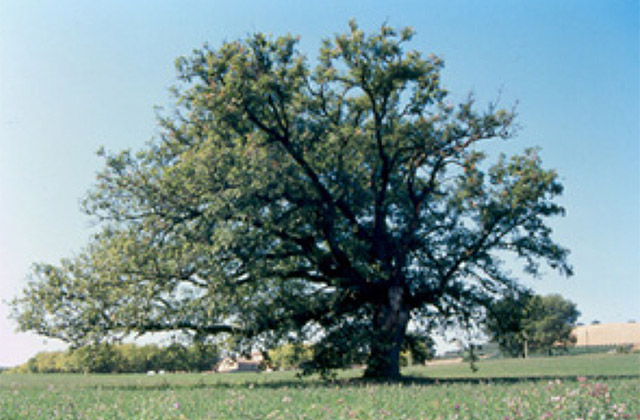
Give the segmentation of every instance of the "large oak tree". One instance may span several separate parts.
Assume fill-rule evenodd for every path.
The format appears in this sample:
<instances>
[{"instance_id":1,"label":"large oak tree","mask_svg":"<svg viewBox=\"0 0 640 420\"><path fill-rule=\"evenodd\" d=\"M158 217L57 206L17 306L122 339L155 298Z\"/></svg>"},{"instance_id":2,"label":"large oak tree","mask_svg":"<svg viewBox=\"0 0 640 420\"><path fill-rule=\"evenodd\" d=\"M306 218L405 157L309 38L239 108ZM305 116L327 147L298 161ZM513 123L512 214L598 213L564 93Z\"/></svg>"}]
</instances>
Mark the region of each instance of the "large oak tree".
<instances>
[{"instance_id":1,"label":"large oak tree","mask_svg":"<svg viewBox=\"0 0 640 420\"><path fill-rule=\"evenodd\" d=\"M567 251L552 241L546 219L564 212L552 199L563 191L555 171L543 169L535 149L510 157L501 156L488 163L482 144L512 137L515 113L489 105L485 111L477 111L472 98L453 106L440 82L441 58L406 50L413 30L396 31L386 26L369 36L352 23L349 31L324 41L313 64L299 51L296 37L286 36L273 39L260 34L212 48L206 46L177 61L179 77L174 114L160 119L162 134L141 152L104 153L106 163L86 201L86 210L103 222L103 229L78 256L55 265L37 264L31 282L13 303L19 328L78 344L135 333L186 329L199 336L229 332L247 346L267 347L292 341L314 343L314 361L308 366L321 370L341 367L364 357L367 377L399 377L399 354L409 326L437 317L467 316L516 284L500 262L509 252L523 259L527 270L536 273L540 260L568 275Z\"/></svg>"}]
</instances>

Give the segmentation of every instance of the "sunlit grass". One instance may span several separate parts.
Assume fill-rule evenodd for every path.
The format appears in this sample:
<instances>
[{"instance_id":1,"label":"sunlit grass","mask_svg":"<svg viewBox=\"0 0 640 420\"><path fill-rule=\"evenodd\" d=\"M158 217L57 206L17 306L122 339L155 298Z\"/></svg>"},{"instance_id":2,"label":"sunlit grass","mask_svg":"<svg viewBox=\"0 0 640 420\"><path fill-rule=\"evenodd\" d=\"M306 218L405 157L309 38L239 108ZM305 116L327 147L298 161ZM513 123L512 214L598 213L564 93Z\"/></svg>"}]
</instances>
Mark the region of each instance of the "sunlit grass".
<instances>
[{"instance_id":1,"label":"sunlit grass","mask_svg":"<svg viewBox=\"0 0 640 420\"><path fill-rule=\"evenodd\" d=\"M404 374L433 377L460 378L487 377L498 378L505 377L518 378L527 377L536 378L548 376L617 376L640 375L640 355L636 354L623 355L613 354L593 354L588 355L523 359L495 359L483 360L477 363L478 371L472 374L468 364L462 363L447 365L430 365L428 369L418 368L406 368Z\"/></svg>"}]
</instances>

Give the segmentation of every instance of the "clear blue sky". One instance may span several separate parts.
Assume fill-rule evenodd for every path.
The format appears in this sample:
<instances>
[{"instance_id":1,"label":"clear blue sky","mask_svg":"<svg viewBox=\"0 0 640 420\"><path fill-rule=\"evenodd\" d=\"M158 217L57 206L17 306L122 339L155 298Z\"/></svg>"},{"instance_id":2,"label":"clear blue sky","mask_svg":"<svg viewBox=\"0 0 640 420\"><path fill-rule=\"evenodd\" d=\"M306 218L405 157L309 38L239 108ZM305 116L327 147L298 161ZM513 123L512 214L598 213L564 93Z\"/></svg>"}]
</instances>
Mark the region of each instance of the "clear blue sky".
<instances>
[{"instance_id":1,"label":"clear blue sky","mask_svg":"<svg viewBox=\"0 0 640 420\"><path fill-rule=\"evenodd\" d=\"M299 33L303 50L312 58L321 39L346 29L348 20L355 17L364 29L374 29L384 22L394 26L413 26L417 32L413 48L442 56L447 64L443 76L445 84L459 98L473 90L480 105L500 95L505 106L518 101L522 133L503 148L508 153L539 145L544 163L560 171L567 191L561 200L567 209L567 217L553 221L556 238L571 249L576 275L568 280L549 271L541 280L522 279L541 293L557 292L576 302L583 315L580 321L624 322L630 319L640 320L640 203L639 8L637 0L463 1L459 0L371 1L327 0L320 2L284 1L113 0L100 2L77 0L0 0L0 299L10 299L25 284L30 265L35 262L55 262L82 249L91 230L91 221L79 211L79 203L101 165L94 152L102 145L108 149L139 148L157 133L153 107L170 105L168 89L175 81L174 59L207 42L212 46L258 31L275 34ZM0 366L17 364L54 343L26 334L16 334L5 304L0 302Z\"/></svg>"}]
</instances>

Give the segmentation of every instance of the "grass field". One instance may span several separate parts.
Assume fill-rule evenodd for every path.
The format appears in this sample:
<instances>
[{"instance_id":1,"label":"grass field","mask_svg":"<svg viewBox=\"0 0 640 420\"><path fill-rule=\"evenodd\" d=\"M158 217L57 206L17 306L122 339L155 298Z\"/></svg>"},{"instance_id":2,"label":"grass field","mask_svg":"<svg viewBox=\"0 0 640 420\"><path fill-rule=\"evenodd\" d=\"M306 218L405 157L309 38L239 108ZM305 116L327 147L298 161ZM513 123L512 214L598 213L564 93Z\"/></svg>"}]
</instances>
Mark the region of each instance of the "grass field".
<instances>
[{"instance_id":1,"label":"grass field","mask_svg":"<svg viewBox=\"0 0 640 420\"><path fill-rule=\"evenodd\" d=\"M406 369L407 381L396 384L373 384L357 380L360 371L345 372L335 383L325 383L313 378L298 380L292 372L252 374L183 374L156 376L136 375L0 375L0 419L296 419L609 419L640 419L640 355L601 355L513 360L489 360L480 362L478 372L472 373L466 364L441 365Z\"/></svg>"}]
</instances>

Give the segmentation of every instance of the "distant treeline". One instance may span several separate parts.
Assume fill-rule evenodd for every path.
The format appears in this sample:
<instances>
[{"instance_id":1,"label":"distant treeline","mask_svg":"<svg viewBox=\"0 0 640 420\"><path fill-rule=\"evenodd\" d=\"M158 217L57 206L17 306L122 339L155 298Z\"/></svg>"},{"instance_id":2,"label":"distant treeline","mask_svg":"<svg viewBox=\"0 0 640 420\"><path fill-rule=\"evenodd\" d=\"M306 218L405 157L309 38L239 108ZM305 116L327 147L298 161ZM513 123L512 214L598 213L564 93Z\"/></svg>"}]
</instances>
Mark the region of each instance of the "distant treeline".
<instances>
[{"instance_id":1,"label":"distant treeline","mask_svg":"<svg viewBox=\"0 0 640 420\"><path fill-rule=\"evenodd\" d=\"M143 373L151 371L182 372L201 372L214 370L221 359L220 348L212 344L197 343L187 346L176 342L166 347L153 344L144 345L128 344L107 344L103 343L64 351L40 352L23 364L8 370L12 373ZM311 345L287 344L265 352L265 366L275 370L299 369L312 360L313 350ZM422 364L435 355L433 340L409 334L404 344L401 359L402 365ZM360 363L366 363L363 358Z\"/></svg>"},{"instance_id":2,"label":"distant treeline","mask_svg":"<svg viewBox=\"0 0 640 420\"><path fill-rule=\"evenodd\" d=\"M25 363L12 369L11 372L22 373L139 373L151 371L181 371L196 372L212 370L220 359L219 352L216 346L207 344L196 344L188 346L175 343L165 347L152 344L140 346L133 344L103 344L88 346L66 351L48 352L39 353Z\"/></svg>"}]
</instances>

